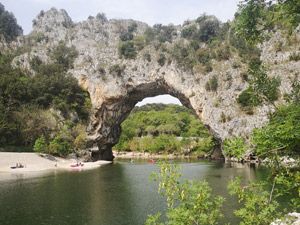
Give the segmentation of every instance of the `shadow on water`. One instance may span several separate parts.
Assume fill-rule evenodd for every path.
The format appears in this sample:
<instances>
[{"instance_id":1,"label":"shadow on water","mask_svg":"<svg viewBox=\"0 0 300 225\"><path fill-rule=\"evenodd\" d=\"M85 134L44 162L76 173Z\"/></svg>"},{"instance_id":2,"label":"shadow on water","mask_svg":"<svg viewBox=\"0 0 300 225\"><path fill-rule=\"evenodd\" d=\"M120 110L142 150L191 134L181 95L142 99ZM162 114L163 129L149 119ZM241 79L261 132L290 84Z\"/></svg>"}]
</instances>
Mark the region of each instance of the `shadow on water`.
<instances>
[{"instance_id":1,"label":"shadow on water","mask_svg":"<svg viewBox=\"0 0 300 225\"><path fill-rule=\"evenodd\" d=\"M43 177L31 179L22 179L11 182L0 183L0 225L50 225L57 224L62 225L66 224L79 225L139 225L144 224L148 214L164 211L164 201L157 193L157 183L150 181L149 177L152 172L157 170L157 166L143 161L137 161L133 164L128 161L120 161L113 164L95 170L67 173L66 172L56 173ZM229 180L237 176L243 176L246 180L261 179L265 178L264 171L260 168L256 169L245 166L239 168L231 166L227 164L215 162L198 161L196 162L180 162L184 178L199 180L200 179L206 179L213 188L214 193L225 196L226 200L224 207L225 218L224 222L236 222L231 213L236 206L236 200L227 195L227 184Z\"/></svg>"}]
</instances>

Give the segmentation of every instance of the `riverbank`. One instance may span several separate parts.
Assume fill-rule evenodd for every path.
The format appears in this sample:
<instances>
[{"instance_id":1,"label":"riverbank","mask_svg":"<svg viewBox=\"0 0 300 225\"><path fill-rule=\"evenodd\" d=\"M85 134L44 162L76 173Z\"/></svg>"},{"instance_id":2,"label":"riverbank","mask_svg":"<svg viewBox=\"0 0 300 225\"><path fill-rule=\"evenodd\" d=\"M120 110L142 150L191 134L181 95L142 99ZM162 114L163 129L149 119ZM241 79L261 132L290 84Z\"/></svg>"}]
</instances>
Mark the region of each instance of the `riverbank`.
<instances>
[{"instance_id":1,"label":"riverbank","mask_svg":"<svg viewBox=\"0 0 300 225\"><path fill-rule=\"evenodd\" d=\"M86 162L81 165L83 166L76 166L76 159L66 159L58 157L50 156L45 154L31 153L24 153L4 152L0 152L0 177L5 173L20 173L37 172L57 170L65 170L69 171L76 170L83 170L94 169L107 164L109 164L112 162L106 161ZM24 166L21 168L13 168L18 165Z\"/></svg>"},{"instance_id":2,"label":"riverbank","mask_svg":"<svg viewBox=\"0 0 300 225\"><path fill-rule=\"evenodd\" d=\"M113 155L114 155L116 159L157 159L196 159L201 158L200 157L196 155L188 155L170 154L154 154L146 152L135 152L117 151L113 151ZM202 159L209 158L204 156L200 159Z\"/></svg>"}]
</instances>

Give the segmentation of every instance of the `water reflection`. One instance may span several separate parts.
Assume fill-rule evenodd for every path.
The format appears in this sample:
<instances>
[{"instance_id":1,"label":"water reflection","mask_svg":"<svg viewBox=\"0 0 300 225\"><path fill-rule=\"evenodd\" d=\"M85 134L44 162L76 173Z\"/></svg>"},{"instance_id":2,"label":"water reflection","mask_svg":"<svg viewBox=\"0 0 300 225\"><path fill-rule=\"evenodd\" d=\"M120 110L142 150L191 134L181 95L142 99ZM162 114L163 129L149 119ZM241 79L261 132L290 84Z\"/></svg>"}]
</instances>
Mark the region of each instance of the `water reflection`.
<instances>
[{"instance_id":1,"label":"water reflection","mask_svg":"<svg viewBox=\"0 0 300 225\"><path fill-rule=\"evenodd\" d=\"M0 224L3 225L51 225L55 224L64 225L64 224L87 225L142 225L146 219L148 214L163 211L165 207L163 199L157 193L157 184L149 180L149 176L153 171L157 171L157 166L143 161L137 161L133 164L128 161L121 161L95 170L70 173L57 173L49 176L32 179L19 179L12 182L0 183ZM184 178L199 180L200 179L206 179L213 188L214 193L225 196L226 200L224 207L224 212L226 216L224 223L230 221L236 224L236 220L233 217L232 212L236 205L236 200L227 194L227 184L229 180L237 176L241 176L247 181L257 179L264 179L266 172L263 168L255 168L245 165L226 164L219 162L200 161L188 163L184 162L180 162Z\"/></svg>"}]
</instances>

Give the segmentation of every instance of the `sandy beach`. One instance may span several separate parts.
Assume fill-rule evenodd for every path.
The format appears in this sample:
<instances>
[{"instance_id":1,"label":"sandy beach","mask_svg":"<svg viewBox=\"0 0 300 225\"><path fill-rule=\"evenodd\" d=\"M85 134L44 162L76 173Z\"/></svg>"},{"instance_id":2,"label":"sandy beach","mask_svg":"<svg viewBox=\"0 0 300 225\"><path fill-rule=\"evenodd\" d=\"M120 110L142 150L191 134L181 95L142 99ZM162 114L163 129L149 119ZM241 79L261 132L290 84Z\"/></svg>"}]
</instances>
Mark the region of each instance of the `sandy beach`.
<instances>
[{"instance_id":1,"label":"sandy beach","mask_svg":"<svg viewBox=\"0 0 300 225\"><path fill-rule=\"evenodd\" d=\"M109 161L84 162L83 166L77 167L72 167L70 166L76 164L76 159L67 159L34 153L20 153L4 152L0 152L0 180L12 179L14 177L30 177L42 174L49 172L65 170L66 171L73 171L94 169L111 163L113 163ZM12 169L17 163L20 163L25 167L21 168Z\"/></svg>"}]
</instances>

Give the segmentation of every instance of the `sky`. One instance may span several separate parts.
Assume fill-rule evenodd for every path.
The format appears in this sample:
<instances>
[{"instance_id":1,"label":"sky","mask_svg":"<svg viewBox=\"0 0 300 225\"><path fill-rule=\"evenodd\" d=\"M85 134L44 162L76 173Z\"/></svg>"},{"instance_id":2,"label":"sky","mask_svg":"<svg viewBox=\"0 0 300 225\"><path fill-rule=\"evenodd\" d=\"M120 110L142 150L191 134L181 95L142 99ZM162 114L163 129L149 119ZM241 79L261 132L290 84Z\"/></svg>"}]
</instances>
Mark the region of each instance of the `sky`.
<instances>
[{"instance_id":1,"label":"sky","mask_svg":"<svg viewBox=\"0 0 300 225\"><path fill-rule=\"evenodd\" d=\"M87 19L90 15L94 16L100 12L105 13L108 19L116 18L129 19L133 19L145 22L152 26L157 23L168 24L172 23L176 25L181 24L186 20L195 18L204 13L217 16L221 21L225 22L232 19L237 8L238 0L0 0L7 10L13 13L17 19L18 23L22 26L25 35L31 32L32 26L32 21L39 13L42 10L46 11L52 7L59 9L65 9L74 22L78 22ZM154 98L154 100L147 98L142 104L154 101L155 102L172 103L179 104L179 101L168 95L165 95Z\"/></svg>"}]
</instances>

